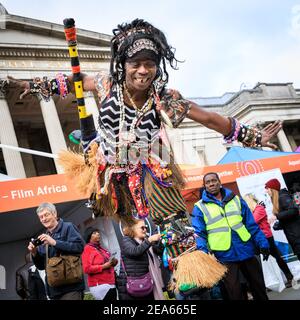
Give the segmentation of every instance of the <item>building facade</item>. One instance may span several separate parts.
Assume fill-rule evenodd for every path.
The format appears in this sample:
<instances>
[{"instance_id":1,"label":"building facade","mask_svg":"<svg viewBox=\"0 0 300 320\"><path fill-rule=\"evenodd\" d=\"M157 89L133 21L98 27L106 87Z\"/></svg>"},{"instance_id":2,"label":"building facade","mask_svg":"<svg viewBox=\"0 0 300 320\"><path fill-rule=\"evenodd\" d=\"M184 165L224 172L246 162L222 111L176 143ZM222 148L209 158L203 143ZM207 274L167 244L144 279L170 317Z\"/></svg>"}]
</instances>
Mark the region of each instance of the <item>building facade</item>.
<instances>
[{"instance_id":1,"label":"building facade","mask_svg":"<svg viewBox=\"0 0 300 320\"><path fill-rule=\"evenodd\" d=\"M300 89L294 88L292 83L259 83L252 89L247 89L234 93L226 93L222 97L210 98L193 98L192 100L204 108L208 110L216 112L224 116L233 117L244 123L251 125L258 125L262 128L268 124L280 119L283 123L283 127L272 142L276 144L281 151L290 152L295 151L300 144ZM190 120L186 119L181 127L183 140L196 150L200 158L201 163L205 165L215 165L224 155L230 146L224 143L221 135Z\"/></svg>"},{"instance_id":2,"label":"building facade","mask_svg":"<svg viewBox=\"0 0 300 320\"><path fill-rule=\"evenodd\" d=\"M41 151L55 155L61 150L69 147L68 134L79 126L75 95L69 95L65 100L54 97L48 103L33 96L28 96L21 100L19 91L11 88L5 96L1 92L0 101L1 118L0 123L0 144ZM9 76L25 80L45 76L52 78L59 72L70 74L70 60L66 43L63 26L51 23L8 14L3 5L1 11L0 46L0 79ZM62 172L53 158L43 157L2 147L0 151L0 172L14 178L21 178L45 175ZM110 35L77 29L78 45L82 72L93 74L108 69L110 57ZM97 112L96 99L91 92L87 92L85 96L87 111L93 113L95 121L97 121Z\"/></svg>"},{"instance_id":3,"label":"building facade","mask_svg":"<svg viewBox=\"0 0 300 320\"><path fill-rule=\"evenodd\" d=\"M14 146L46 152L55 155L61 150L75 145L70 145L68 134L79 126L75 96L70 95L65 99L54 97L48 102L40 101L37 97L29 96L21 100L19 98L20 92L11 89L6 95L0 94L1 117L0 124L0 141L2 145ZM18 79L31 79L37 76L44 76L53 77L57 72L70 73L70 62L64 34L63 26L56 24L8 14L3 5L0 11L2 15L0 33L0 77L12 76ZM235 117L244 123L265 125L276 120L283 120L283 128L274 141L282 151L294 151L300 144L300 90L295 89L292 83L259 83L252 89L246 89L236 93L226 93L222 97L208 98L195 98L191 99L202 107L219 113L225 116ZM178 157L177 162L199 165L215 165L226 152L229 146L224 144L221 135L186 118L180 129L180 136L176 133L175 153ZM42 157L24 152L23 153L3 147L0 151L0 172L14 178L23 178L58 173L62 171L53 158ZM92 74L108 69L110 56L110 36L104 34L78 29L78 45L82 71ZM85 93L87 110L93 114L97 127L97 98L91 92Z\"/></svg>"}]
</instances>

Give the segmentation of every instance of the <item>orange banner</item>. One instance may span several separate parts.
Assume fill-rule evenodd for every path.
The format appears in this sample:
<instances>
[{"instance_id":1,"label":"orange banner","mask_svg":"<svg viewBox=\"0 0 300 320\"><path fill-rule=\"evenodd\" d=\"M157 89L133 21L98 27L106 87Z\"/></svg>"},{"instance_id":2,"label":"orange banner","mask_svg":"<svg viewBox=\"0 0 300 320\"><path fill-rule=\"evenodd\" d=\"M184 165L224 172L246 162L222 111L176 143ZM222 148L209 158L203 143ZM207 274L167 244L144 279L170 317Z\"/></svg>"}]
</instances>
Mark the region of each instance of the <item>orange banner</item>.
<instances>
[{"instance_id":1,"label":"orange banner","mask_svg":"<svg viewBox=\"0 0 300 320\"><path fill-rule=\"evenodd\" d=\"M203 167L187 169L182 169L185 176L186 185L185 189L192 189L201 187L203 185L202 181L205 174L209 172L214 172L218 173L221 179L222 183L226 183L235 182L238 177L250 175L269 170L276 168L280 169L282 173L296 171L300 170L300 153L295 155L283 156L279 157L245 161L221 165Z\"/></svg>"},{"instance_id":2,"label":"orange banner","mask_svg":"<svg viewBox=\"0 0 300 320\"><path fill-rule=\"evenodd\" d=\"M70 182L66 180L64 174L52 175L0 182L0 213L18 210L27 208L36 207L43 202L47 202L58 203L84 199L87 197L80 196L72 186ZM186 178L186 190L197 188L201 187L204 174L211 172L217 172L221 178L222 183L226 183L235 182L236 178L243 176L249 175L276 168L280 169L282 173L296 171L300 170L300 152L299 154L258 160L254 160L214 166L202 167L195 167L188 169L187 166L183 166L183 172Z\"/></svg>"},{"instance_id":3,"label":"orange banner","mask_svg":"<svg viewBox=\"0 0 300 320\"><path fill-rule=\"evenodd\" d=\"M66 181L64 174L58 174L56 175L52 175L22 179L0 182L0 213L33 207L37 207L40 203L45 202L59 203L64 202L83 199L85 198L77 194L71 183Z\"/></svg>"}]
</instances>

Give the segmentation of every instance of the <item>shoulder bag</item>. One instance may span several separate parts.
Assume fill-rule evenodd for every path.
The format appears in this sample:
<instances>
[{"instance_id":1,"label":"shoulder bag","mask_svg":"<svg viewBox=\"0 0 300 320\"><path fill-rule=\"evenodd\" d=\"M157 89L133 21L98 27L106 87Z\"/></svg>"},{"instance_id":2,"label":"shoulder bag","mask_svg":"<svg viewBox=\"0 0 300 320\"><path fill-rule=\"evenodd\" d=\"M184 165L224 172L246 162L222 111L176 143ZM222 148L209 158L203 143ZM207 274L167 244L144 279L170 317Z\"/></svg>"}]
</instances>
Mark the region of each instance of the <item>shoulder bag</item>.
<instances>
[{"instance_id":1,"label":"shoulder bag","mask_svg":"<svg viewBox=\"0 0 300 320\"><path fill-rule=\"evenodd\" d=\"M128 276L122 259L121 261L127 280L126 286L127 292L128 294L133 297L144 297L148 295L153 291L153 287L154 285L153 280L149 272L144 275L140 276Z\"/></svg>"},{"instance_id":2,"label":"shoulder bag","mask_svg":"<svg viewBox=\"0 0 300 320\"><path fill-rule=\"evenodd\" d=\"M48 245L46 245L46 269L47 281L50 287L55 287L72 284L81 282L83 278L82 264L80 255L64 255L60 254L54 257L48 258Z\"/></svg>"}]
</instances>

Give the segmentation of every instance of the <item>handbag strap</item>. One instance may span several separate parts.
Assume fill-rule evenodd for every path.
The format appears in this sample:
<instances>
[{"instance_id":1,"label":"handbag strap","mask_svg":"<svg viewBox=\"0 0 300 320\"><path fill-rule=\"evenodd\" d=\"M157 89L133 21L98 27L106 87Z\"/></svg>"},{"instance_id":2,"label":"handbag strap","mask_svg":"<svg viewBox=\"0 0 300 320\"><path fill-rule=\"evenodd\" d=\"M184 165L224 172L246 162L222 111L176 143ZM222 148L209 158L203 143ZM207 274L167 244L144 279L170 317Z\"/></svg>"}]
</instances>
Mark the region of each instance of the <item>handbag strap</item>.
<instances>
[{"instance_id":1,"label":"handbag strap","mask_svg":"<svg viewBox=\"0 0 300 320\"><path fill-rule=\"evenodd\" d=\"M126 271L124 263L122 258L121 257L121 262L124 272L127 278L127 276L128 276Z\"/></svg>"},{"instance_id":2,"label":"handbag strap","mask_svg":"<svg viewBox=\"0 0 300 320\"><path fill-rule=\"evenodd\" d=\"M48 264L48 258L49 260L48 253L48 244L45 245L46 260L46 268Z\"/></svg>"}]
</instances>

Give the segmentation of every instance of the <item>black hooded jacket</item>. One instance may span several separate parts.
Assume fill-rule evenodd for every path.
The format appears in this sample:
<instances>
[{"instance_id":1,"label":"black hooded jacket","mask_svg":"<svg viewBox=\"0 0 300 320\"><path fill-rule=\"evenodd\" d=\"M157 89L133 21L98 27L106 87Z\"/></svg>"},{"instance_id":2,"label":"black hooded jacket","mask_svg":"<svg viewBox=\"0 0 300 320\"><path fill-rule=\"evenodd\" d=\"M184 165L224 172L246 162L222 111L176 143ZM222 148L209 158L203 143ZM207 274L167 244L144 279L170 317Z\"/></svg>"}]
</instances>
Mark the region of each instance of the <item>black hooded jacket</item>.
<instances>
[{"instance_id":1,"label":"black hooded jacket","mask_svg":"<svg viewBox=\"0 0 300 320\"><path fill-rule=\"evenodd\" d=\"M291 246L293 251L295 255L300 255L300 219L299 210L294 203L292 197L286 189L281 189L279 193L279 212L277 217L289 243Z\"/></svg>"}]
</instances>

